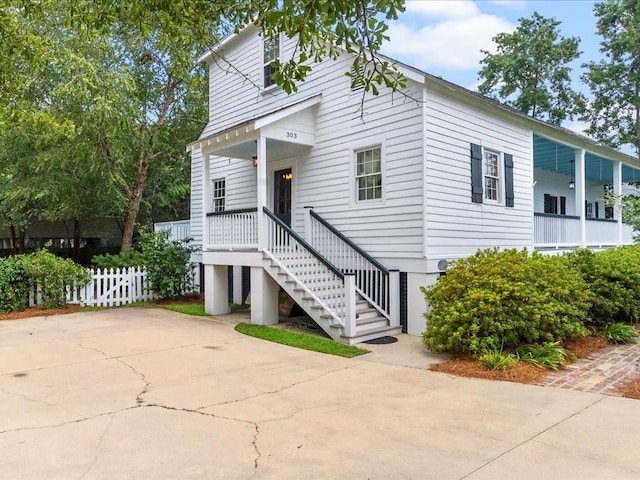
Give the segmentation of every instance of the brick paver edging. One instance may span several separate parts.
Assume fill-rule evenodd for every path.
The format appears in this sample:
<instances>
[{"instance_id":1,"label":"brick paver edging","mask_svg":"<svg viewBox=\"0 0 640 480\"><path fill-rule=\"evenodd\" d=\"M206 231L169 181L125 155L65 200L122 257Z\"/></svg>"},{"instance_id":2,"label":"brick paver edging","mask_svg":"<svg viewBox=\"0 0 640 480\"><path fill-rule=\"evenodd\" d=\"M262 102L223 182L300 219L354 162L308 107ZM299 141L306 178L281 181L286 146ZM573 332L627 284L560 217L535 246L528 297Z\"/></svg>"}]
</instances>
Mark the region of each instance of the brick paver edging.
<instances>
[{"instance_id":1,"label":"brick paver edging","mask_svg":"<svg viewBox=\"0 0 640 480\"><path fill-rule=\"evenodd\" d=\"M620 396L615 388L640 376L640 344L630 344L616 345L594 353L587 358L576 361L563 369L546 377L540 381L540 385L598 393L609 395Z\"/></svg>"}]
</instances>

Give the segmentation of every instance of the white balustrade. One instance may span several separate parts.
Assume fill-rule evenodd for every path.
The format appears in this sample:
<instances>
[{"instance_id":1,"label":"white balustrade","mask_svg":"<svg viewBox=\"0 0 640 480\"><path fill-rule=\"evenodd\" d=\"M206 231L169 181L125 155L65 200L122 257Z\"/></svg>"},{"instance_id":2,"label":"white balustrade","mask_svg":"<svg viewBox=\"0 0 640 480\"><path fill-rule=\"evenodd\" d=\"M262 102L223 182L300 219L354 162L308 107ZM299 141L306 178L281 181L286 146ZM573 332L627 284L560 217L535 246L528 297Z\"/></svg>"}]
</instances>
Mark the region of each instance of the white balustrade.
<instances>
[{"instance_id":1,"label":"white balustrade","mask_svg":"<svg viewBox=\"0 0 640 480\"><path fill-rule=\"evenodd\" d=\"M347 294L342 276L331 269L312 253L303 242L298 239L285 228L265 213L266 237L266 248L288 273L307 289L313 296L315 301L334 314L337 321L347 328L349 326L345 320L348 316L347 307Z\"/></svg>"},{"instance_id":2,"label":"white balustrade","mask_svg":"<svg viewBox=\"0 0 640 480\"><path fill-rule=\"evenodd\" d=\"M590 219L586 219L586 241L587 245L600 246L613 246L618 245L618 226L617 222L613 221Z\"/></svg>"},{"instance_id":3,"label":"white balustrade","mask_svg":"<svg viewBox=\"0 0 640 480\"><path fill-rule=\"evenodd\" d=\"M220 249L240 249L257 248L258 240L258 229L257 212L254 210L246 211L233 211L208 215L208 239L207 248Z\"/></svg>"},{"instance_id":4,"label":"white balustrade","mask_svg":"<svg viewBox=\"0 0 640 480\"><path fill-rule=\"evenodd\" d=\"M356 288L359 294L388 318L390 318L390 306L397 302L390 298L390 292L389 271L373 261L351 244L341 235L327 226L326 222L322 221L316 213L309 212L310 217L306 227L310 230L307 234L308 241L318 252L344 273L355 275Z\"/></svg>"},{"instance_id":5,"label":"white balustrade","mask_svg":"<svg viewBox=\"0 0 640 480\"><path fill-rule=\"evenodd\" d=\"M534 243L536 247L574 247L580 245L580 221L579 217L557 215L540 214L536 213L534 216Z\"/></svg>"}]
</instances>

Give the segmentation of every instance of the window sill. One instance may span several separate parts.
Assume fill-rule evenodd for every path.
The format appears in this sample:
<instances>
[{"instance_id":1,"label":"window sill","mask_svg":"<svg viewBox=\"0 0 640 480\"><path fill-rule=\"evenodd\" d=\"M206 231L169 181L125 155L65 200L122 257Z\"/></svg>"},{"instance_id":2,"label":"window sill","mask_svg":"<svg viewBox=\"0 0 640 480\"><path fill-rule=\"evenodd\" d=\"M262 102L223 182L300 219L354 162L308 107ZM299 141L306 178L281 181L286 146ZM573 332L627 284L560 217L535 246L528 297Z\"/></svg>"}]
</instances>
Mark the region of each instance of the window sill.
<instances>
[{"instance_id":1,"label":"window sill","mask_svg":"<svg viewBox=\"0 0 640 480\"><path fill-rule=\"evenodd\" d=\"M274 84L268 87L263 87L260 91L261 96L272 95L276 90L281 90L277 84Z\"/></svg>"}]
</instances>

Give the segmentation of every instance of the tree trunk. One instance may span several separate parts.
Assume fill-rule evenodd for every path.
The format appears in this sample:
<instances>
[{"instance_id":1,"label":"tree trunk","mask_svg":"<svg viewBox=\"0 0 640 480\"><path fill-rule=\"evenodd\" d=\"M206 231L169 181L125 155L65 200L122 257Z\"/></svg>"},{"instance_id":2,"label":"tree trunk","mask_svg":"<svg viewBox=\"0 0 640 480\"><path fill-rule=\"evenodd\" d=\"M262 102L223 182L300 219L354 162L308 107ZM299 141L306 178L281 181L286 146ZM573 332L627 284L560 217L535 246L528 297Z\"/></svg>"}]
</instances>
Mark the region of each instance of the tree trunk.
<instances>
[{"instance_id":1,"label":"tree trunk","mask_svg":"<svg viewBox=\"0 0 640 480\"><path fill-rule=\"evenodd\" d=\"M15 256L19 253L18 239L17 239L15 226L14 225L10 225L11 245L11 254Z\"/></svg>"},{"instance_id":2,"label":"tree trunk","mask_svg":"<svg viewBox=\"0 0 640 480\"><path fill-rule=\"evenodd\" d=\"M126 252L133 244L133 236L140 207L150 164L150 158L148 154L143 154L140 159L138 172L135 185L131 193L126 213L121 246L121 253Z\"/></svg>"},{"instance_id":3,"label":"tree trunk","mask_svg":"<svg viewBox=\"0 0 640 480\"><path fill-rule=\"evenodd\" d=\"M26 248L25 244L26 236L26 231L22 228L19 232L19 248L18 253L21 254L25 253Z\"/></svg>"},{"instance_id":4,"label":"tree trunk","mask_svg":"<svg viewBox=\"0 0 640 480\"><path fill-rule=\"evenodd\" d=\"M72 256L73 262L79 263L80 235L80 223L76 217L74 220L73 239Z\"/></svg>"}]
</instances>

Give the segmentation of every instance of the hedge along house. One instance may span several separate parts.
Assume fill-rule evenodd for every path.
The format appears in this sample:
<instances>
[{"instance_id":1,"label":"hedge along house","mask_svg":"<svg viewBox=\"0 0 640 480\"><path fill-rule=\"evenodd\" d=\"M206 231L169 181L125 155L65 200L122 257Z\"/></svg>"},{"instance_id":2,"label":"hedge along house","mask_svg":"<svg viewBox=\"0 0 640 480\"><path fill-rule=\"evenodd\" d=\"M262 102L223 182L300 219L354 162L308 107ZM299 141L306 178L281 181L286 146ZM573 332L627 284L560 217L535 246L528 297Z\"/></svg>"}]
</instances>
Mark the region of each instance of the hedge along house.
<instances>
[{"instance_id":1,"label":"hedge along house","mask_svg":"<svg viewBox=\"0 0 640 480\"><path fill-rule=\"evenodd\" d=\"M463 88L410 67L398 65L409 81L402 93L383 90L379 96L363 95L362 90L352 89L346 75L353 61L348 54L316 64L296 93L287 94L273 83L271 60L293 56L296 42L283 36L265 39L253 25L226 39L215 52L205 55L210 77L210 119L199 139L188 146L192 159L191 235L202 248L193 258L204 266L206 312L213 314L228 313L229 270L233 271L234 298L239 300L240 266L250 268L251 322L261 324L278 322L278 291L282 287L333 339L350 343L404 331L417 335L425 331L425 301L418 287L433 284L451 262L487 247L559 250L581 247L604 248L632 241L618 211L605 204L606 192L621 193L623 184L640 178L639 161L567 130L545 124Z\"/></svg>"}]
</instances>

